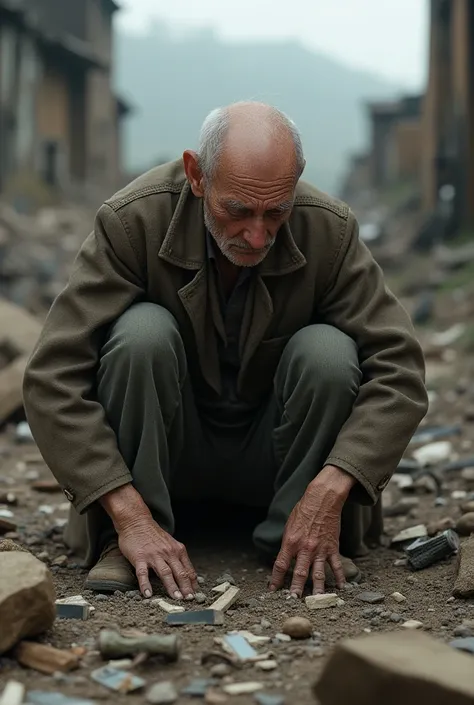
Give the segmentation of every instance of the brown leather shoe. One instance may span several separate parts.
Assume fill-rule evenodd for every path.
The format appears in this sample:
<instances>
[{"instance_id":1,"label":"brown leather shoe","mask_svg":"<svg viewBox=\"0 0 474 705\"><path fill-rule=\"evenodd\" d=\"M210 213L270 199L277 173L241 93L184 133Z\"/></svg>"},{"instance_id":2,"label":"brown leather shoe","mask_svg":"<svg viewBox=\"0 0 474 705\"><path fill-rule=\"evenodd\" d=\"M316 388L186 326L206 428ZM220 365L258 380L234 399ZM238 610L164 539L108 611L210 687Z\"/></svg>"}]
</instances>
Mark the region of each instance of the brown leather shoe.
<instances>
[{"instance_id":1,"label":"brown leather shoe","mask_svg":"<svg viewBox=\"0 0 474 705\"><path fill-rule=\"evenodd\" d=\"M124 592L137 589L138 584L135 572L133 567L120 551L117 542L113 541L105 547L97 563L90 571L85 583L85 589L101 592L109 592L117 590Z\"/></svg>"}]
</instances>

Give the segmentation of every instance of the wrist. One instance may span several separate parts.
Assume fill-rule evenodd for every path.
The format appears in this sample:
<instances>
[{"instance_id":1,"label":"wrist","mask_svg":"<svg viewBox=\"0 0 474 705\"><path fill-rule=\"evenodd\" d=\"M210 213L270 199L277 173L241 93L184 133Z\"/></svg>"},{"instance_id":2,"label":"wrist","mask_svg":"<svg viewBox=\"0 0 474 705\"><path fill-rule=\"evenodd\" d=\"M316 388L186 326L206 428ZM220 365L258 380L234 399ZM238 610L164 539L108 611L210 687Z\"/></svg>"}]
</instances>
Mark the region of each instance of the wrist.
<instances>
[{"instance_id":1,"label":"wrist","mask_svg":"<svg viewBox=\"0 0 474 705\"><path fill-rule=\"evenodd\" d=\"M315 484L318 488L323 484L327 490L333 493L343 501L347 499L353 487L357 484L357 480L351 475L337 466L330 465L326 465L312 482L311 485Z\"/></svg>"},{"instance_id":2,"label":"wrist","mask_svg":"<svg viewBox=\"0 0 474 705\"><path fill-rule=\"evenodd\" d=\"M126 484L102 496L99 501L113 522L115 530L119 533L143 521L147 521L151 519L151 514L147 506L138 492L131 484Z\"/></svg>"}]
</instances>

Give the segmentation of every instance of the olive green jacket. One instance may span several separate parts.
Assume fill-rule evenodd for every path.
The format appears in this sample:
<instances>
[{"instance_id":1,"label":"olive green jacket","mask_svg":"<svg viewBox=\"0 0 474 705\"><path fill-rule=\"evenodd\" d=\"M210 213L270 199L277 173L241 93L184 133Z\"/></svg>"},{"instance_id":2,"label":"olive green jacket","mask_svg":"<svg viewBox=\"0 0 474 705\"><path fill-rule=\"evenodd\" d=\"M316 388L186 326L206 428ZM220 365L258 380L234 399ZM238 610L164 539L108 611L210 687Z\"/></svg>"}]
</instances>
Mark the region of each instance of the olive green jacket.
<instances>
[{"instance_id":1,"label":"olive green jacket","mask_svg":"<svg viewBox=\"0 0 474 705\"><path fill-rule=\"evenodd\" d=\"M110 325L134 302L144 300L162 305L176 317L185 346L191 378L197 394L220 392L217 338L209 308L218 305L208 293L206 246L202 201L192 194L180 160L151 170L115 195L99 209L94 228L79 251L68 284L52 306L24 377L24 399L27 417L41 453L71 502L81 513L105 493L131 481L131 475L118 450L115 436L96 397L95 380L100 351ZM240 342L241 360L238 388L242 397L254 401L269 393L281 354L290 337L306 325L317 322L329 323L356 340L363 380L350 417L341 430L327 461L351 473L358 481L358 500L374 503L389 480L412 435L427 409L423 356L407 313L385 285L381 270L359 237L357 222L348 207L300 181L290 222L279 231L276 242L253 278L244 315Z\"/></svg>"}]
</instances>

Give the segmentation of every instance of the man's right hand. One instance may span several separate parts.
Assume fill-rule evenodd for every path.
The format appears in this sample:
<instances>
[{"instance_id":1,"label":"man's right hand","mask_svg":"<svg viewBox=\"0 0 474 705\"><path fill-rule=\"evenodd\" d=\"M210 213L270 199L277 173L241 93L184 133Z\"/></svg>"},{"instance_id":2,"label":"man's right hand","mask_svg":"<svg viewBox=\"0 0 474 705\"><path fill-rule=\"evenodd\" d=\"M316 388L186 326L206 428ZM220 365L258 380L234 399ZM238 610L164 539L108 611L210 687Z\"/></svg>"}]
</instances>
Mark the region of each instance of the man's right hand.
<instances>
[{"instance_id":1,"label":"man's right hand","mask_svg":"<svg viewBox=\"0 0 474 705\"><path fill-rule=\"evenodd\" d=\"M119 548L135 569L141 592L146 597L151 597L152 591L148 571L153 570L161 580L170 597L176 599L192 599L198 590L197 574L192 565L184 545L176 540L156 523L139 493L130 483L100 497L100 502L111 518L118 535Z\"/></svg>"},{"instance_id":2,"label":"man's right hand","mask_svg":"<svg viewBox=\"0 0 474 705\"><path fill-rule=\"evenodd\" d=\"M128 559L135 569L141 592L146 597L151 597L152 591L149 576L150 569L154 571L161 580L170 597L177 599L192 599L198 589L197 576L183 544L177 541L165 531L151 518L151 517L137 520L129 526L123 527L119 532L118 537L119 547L123 555Z\"/></svg>"}]
</instances>

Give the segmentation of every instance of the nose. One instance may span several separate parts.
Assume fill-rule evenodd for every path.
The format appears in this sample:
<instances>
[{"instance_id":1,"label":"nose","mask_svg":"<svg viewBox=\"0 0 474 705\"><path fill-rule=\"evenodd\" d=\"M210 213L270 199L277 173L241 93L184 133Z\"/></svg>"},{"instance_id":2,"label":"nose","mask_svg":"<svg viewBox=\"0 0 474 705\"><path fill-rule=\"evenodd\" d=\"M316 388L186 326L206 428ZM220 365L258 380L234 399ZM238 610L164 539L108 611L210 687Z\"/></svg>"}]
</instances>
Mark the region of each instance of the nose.
<instances>
[{"instance_id":1,"label":"nose","mask_svg":"<svg viewBox=\"0 0 474 705\"><path fill-rule=\"evenodd\" d=\"M264 249L267 243L268 238L266 225L263 219L254 219L247 228L243 236L245 240L253 249L258 250Z\"/></svg>"}]
</instances>

